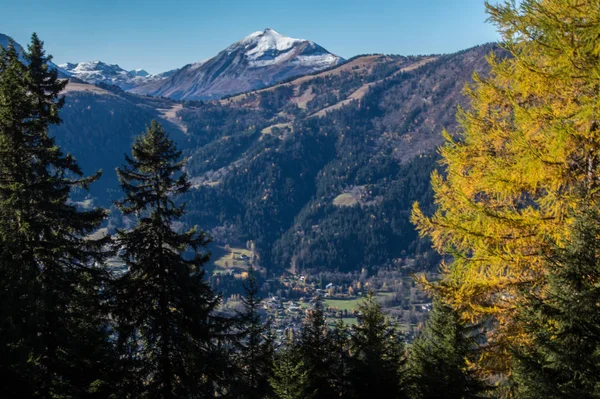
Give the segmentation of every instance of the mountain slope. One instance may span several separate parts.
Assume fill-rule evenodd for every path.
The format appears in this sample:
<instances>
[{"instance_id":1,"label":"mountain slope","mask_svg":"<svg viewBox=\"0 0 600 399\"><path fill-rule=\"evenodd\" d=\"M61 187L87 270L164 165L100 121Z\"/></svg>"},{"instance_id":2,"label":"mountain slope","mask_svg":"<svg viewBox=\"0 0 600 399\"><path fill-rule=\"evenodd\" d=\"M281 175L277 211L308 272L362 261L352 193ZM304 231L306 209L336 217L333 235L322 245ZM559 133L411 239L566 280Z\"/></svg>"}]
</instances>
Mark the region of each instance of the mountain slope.
<instances>
[{"instance_id":1,"label":"mountain slope","mask_svg":"<svg viewBox=\"0 0 600 399\"><path fill-rule=\"evenodd\" d=\"M15 42L14 41L11 37L4 34L0 33L0 47L1 47L7 48L8 45L11 40L13 41L16 49L19 54L23 54L24 52L23 47L19 44Z\"/></svg>"},{"instance_id":2,"label":"mountain slope","mask_svg":"<svg viewBox=\"0 0 600 399\"><path fill-rule=\"evenodd\" d=\"M191 217L213 227L217 241L233 244L238 239L253 240L264 263L273 268L291 268L297 271L312 269L350 271L395 265L418 271L436 264L436 255L427 243L420 240L409 220L412 203L418 200L426 211L432 208L432 194L429 183L430 173L437 165L436 149L442 142L441 130L456 131L455 111L458 105L467 106L461 91L475 70L484 75L488 69L485 56L494 46L481 46L455 54L435 57L368 56L349 61L358 67L337 71L346 65L312 77L279 85L203 106L202 110L183 107L181 115L192 136L205 139L192 146L187 171L194 179L197 189L188 196L188 207Z\"/></svg>"},{"instance_id":3,"label":"mountain slope","mask_svg":"<svg viewBox=\"0 0 600 399\"><path fill-rule=\"evenodd\" d=\"M135 137L143 133L146 127L152 119L158 120L177 143L180 148L188 148L188 138L176 120L166 117L165 112L180 105L167 99L144 98L128 94L113 86L98 86L85 83L75 83L71 80L63 93L66 100L60 115L64 123L52 127L51 132L65 151L70 151L77 159L85 174L91 174L100 169L104 171L102 178L90 187L91 193L98 205L111 206L111 201L121 197L115 170L124 160L124 154L129 153Z\"/></svg>"},{"instance_id":4,"label":"mountain slope","mask_svg":"<svg viewBox=\"0 0 600 399\"><path fill-rule=\"evenodd\" d=\"M455 112L458 105L467 106L462 90L474 71L484 75L489 69L484 57L492 50L502 55L495 45L486 45L447 55L410 57L374 55L356 57L343 64L279 83L257 90L219 100L202 102L183 102L128 93L114 86L70 82L65 92L66 104L61 113L64 123L51 130L60 145L78 159L87 174L101 168L105 173L100 181L92 185L92 200L107 207L121 195L114 170L129 152L134 137L142 132L151 119L159 119L189 158L185 168L193 183L193 189L185 197L187 213L184 223L210 230L217 245L241 246L251 241L261 265L273 270L338 270L342 272L385 270L388 266L414 271L435 267L437 256L428 243L420 240L409 220L412 203L418 200L426 213L432 209L432 193L429 182L430 173L437 165L436 149L442 142L441 130L457 131ZM310 64L322 66L319 61L330 56L305 42L277 36L271 32L260 32L238 43L214 59L196 65L194 69L207 73L213 70L214 81L199 81L198 90L216 90L218 79L236 83L235 69L244 74L267 68L281 71L282 65L293 65L299 54L313 60ZM117 212L111 214L110 226L128 224ZM171 82L190 67L186 67L159 84Z\"/></svg>"},{"instance_id":5,"label":"mountain slope","mask_svg":"<svg viewBox=\"0 0 600 399\"><path fill-rule=\"evenodd\" d=\"M194 100L220 98L227 95L258 89L289 78L325 69L343 62L340 57L330 53L322 47L310 41L286 37L270 28L260 32L256 32L229 47L210 60L184 66L169 78L161 82L154 82L134 88L131 92L139 94L167 97L175 99Z\"/></svg>"}]
</instances>

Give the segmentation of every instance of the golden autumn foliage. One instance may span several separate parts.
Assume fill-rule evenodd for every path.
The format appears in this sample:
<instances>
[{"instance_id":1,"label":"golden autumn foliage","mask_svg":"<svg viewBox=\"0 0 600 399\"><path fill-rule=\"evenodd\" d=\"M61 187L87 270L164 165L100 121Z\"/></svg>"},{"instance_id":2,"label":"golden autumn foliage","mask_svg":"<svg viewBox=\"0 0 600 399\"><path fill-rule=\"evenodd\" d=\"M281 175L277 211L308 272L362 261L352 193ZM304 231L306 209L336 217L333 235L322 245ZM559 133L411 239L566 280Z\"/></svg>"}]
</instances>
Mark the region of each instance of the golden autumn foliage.
<instances>
[{"instance_id":1,"label":"golden autumn foliage","mask_svg":"<svg viewBox=\"0 0 600 399\"><path fill-rule=\"evenodd\" d=\"M599 199L598 186L600 175L600 0L525 0L518 4L511 2L487 6L491 21L497 25L510 56L505 59L490 55L491 74L485 77L474 75L474 83L465 89L471 105L467 110L459 108L457 116L461 130L455 134L444 133L446 143L441 149L444 172L431 175L438 210L430 217L424 215L415 203L412 219L421 234L430 237L438 250L453 260L443 265L444 279L433 287L468 320L483 321L493 328L482 353L481 366L493 372L510 372L509 344L527 339L515 321L514 314L522 288L543 286L545 279L544 256L556 245L560 246L569 238L572 221L570 214L584 204L596 203Z\"/></svg>"}]
</instances>

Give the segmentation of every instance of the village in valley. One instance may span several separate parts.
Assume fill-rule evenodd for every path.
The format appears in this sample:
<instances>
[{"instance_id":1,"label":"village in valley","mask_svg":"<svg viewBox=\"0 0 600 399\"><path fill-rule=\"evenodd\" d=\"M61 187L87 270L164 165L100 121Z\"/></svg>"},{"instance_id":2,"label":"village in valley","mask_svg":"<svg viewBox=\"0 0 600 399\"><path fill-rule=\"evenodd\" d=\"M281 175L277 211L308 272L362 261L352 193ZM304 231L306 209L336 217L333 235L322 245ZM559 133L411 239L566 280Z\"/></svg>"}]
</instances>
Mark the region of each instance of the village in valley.
<instances>
[{"instance_id":1,"label":"village in valley","mask_svg":"<svg viewBox=\"0 0 600 399\"><path fill-rule=\"evenodd\" d=\"M307 311L313 308L318 297L322 301L327 320L330 327L340 318L347 326L355 325L360 316L359 304L369 292L373 293L385 312L390 318L391 327L404 333L404 339L410 342L421 328L427 312L431 310L431 300L423 290L415 283L408 270L399 269L379 270L371 275L366 269L354 273L293 271L288 269L278 277L269 277L266 270L260 266L259 260L253 249L253 244L250 240L245 248L226 246L220 247L214 252L215 258L212 271L211 282L216 291L221 292L223 297L222 311L233 311L241 309L244 283L251 267L260 287L261 311L263 316L271 325L276 335L277 341L281 343L298 332Z\"/></svg>"}]
</instances>

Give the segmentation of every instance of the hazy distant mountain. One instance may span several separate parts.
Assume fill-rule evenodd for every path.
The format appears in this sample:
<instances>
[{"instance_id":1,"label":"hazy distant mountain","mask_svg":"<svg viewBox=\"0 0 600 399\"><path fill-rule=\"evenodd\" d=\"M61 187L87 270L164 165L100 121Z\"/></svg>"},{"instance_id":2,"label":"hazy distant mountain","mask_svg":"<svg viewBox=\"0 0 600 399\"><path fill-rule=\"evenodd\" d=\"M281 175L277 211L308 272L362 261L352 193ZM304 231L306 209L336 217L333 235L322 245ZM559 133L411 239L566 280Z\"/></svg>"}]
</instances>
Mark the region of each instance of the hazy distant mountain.
<instances>
[{"instance_id":1,"label":"hazy distant mountain","mask_svg":"<svg viewBox=\"0 0 600 399\"><path fill-rule=\"evenodd\" d=\"M265 87L289 78L323 70L343 62L342 58L329 52L312 41L287 37L270 28L263 31L255 32L221 52L215 57L205 61L184 66L169 78L162 81L156 81L131 89L133 93L190 100L197 99L212 99Z\"/></svg>"},{"instance_id":2,"label":"hazy distant mountain","mask_svg":"<svg viewBox=\"0 0 600 399\"><path fill-rule=\"evenodd\" d=\"M18 52L21 56L21 61L25 61L23 57L24 51L23 47L18 43L14 42L15 41L11 37L4 34L0 33L0 47L2 47L6 48L12 39L15 44L15 46ZM59 76L64 77L68 77L69 75L68 73L57 66L53 63L49 63L55 68L59 70Z\"/></svg>"},{"instance_id":3,"label":"hazy distant mountain","mask_svg":"<svg viewBox=\"0 0 600 399\"><path fill-rule=\"evenodd\" d=\"M11 39L14 43L14 39L13 39L9 36L0 33L0 47L2 47L6 48ZM23 54L23 49L21 45L15 42L15 46L20 54Z\"/></svg>"},{"instance_id":4,"label":"hazy distant mountain","mask_svg":"<svg viewBox=\"0 0 600 399\"><path fill-rule=\"evenodd\" d=\"M70 75L86 82L94 84L103 83L117 86L124 90L128 90L140 85L150 82L163 80L176 71L176 70L171 71L160 74L152 75L143 69L139 69L128 71L115 64L107 64L101 61L90 61L92 62L69 63L61 64L59 67L67 71Z\"/></svg>"}]
</instances>

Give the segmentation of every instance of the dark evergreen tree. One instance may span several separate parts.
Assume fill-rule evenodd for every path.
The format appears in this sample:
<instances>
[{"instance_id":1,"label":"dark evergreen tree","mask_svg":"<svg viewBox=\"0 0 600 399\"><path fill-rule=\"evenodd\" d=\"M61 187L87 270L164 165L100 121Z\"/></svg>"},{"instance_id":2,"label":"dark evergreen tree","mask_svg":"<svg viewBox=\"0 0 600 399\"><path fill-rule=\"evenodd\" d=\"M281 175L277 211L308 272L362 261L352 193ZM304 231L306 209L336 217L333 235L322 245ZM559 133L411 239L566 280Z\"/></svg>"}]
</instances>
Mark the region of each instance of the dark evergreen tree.
<instances>
[{"instance_id":1,"label":"dark evergreen tree","mask_svg":"<svg viewBox=\"0 0 600 399\"><path fill-rule=\"evenodd\" d=\"M9 383L0 385L0 396L13 397L31 397L35 393L39 369L35 367L36 356L34 350L35 320L31 318L36 306L36 286L37 271L32 263L24 263L15 249L21 245L22 238L18 235L17 212L23 205L20 200L27 179L24 155L25 149L23 143L32 107L27 94L26 68L19 60L19 55L11 41L6 49L0 47L0 235L0 313L0 372ZM28 383L26 375L33 377L33 383Z\"/></svg>"},{"instance_id":2,"label":"dark evergreen tree","mask_svg":"<svg viewBox=\"0 0 600 399\"><path fill-rule=\"evenodd\" d=\"M108 339L106 310L101 306L105 299L101 290L107 277L106 270L97 266L102 264L105 257L103 248L107 242L107 238L97 240L86 236L95 231L106 216L106 210L98 208L84 211L70 203L70 194L85 188L100 178L101 171L89 177L83 177L82 171L74 157L63 153L49 134L48 127L62 123L58 113L66 101L60 94L67 84L67 79L58 79L58 71L49 64L53 56L46 55L41 39L34 33L24 57L27 63L28 87L34 110L31 121L32 142L31 153L35 179L30 182L29 190L38 191L35 195L43 198L37 205L38 219L30 224L36 237L43 237L37 250L48 253L48 257L44 260L45 255L38 255L44 266L41 275L41 286L45 304L40 319L45 322L47 338L43 344L47 352L41 359L50 365L41 365L47 370L54 368L59 371L53 377L57 386L63 386L65 392L79 396L104 396L111 388L112 372L115 359L111 344Z\"/></svg>"},{"instance_id":3,"label":"dark evergreen tree","mask_svg":"<svg viewBox=\"0 0 600 399\"><path fill-rule=\"evenodd\" d=\"M145 134L136 138L132 148L132 157L126 156L127 165L116 170L126 197L116 204L125 215L137 218L137 225L131 231L119 230L116 244L128 268L127 273L117 282L115 315L118 321L119 347L123 354L127 379L124 384L123 396L132 397L165 398L213 397L217 394L226 366L219 339L225 327L220 318L213 313L220 300L213 292L205 279L203 265L208 261L208 254L200 252L209 242L209 238L196 227L181 233L174 230L173 224L184 215L184 206L175 204L176 197L190 188L186 174L181 172L185 161L181 159L181 153L156 121L152 121Z\"/></svg>"},{"instance_id":4,"label":"dark evergreen tree","mask_svg":"<svg viewBox=\"0 0 600 399\"><path fill-rule=\"evenodd\" d=\"M334 349L332 345L324 312L322 299L317 297L313 308L307 311L307 312L297 344L297 349L307 372L307 388L309 392L314 392L317 398L332 398L337 396L332 384L333 359L332 355Z\"/></svg>"},{"instance_id":5,"label":"dark evergreen tree","mask_svg":"<svg viewBox=\"0 0 600 399\"><path fill-rule=\"evenodd\" d=\"M410 382L410 397L416 399L424 399L445 398L452 399L475 398L481 397L486 388L485 384L477 378L470 365L474 358L477 346L478 326L466 326L459 318L458 314L450 307L442 303L440 299L435 299L425 329L410 347L410 353L408 363L408 370Z\"/></svg>"},{"instance_id":6,"label":"dark evergreen tree","mask_svg":"<svg viewBox=\"0 0 600 399\"><path fill-rule=\"evenodd\" d=\"M84 178L74 158L63 153L48 133L49 126L61 123L58 114L63 102L58 95L65 85L50 68L40 40L34 34L31 45L25 56L29 66L22 64L13 45L1 52L0 68L0 192L2 255L2 266L14 288L6 287L2 295L13 296L14 307L3 321L10 320L9 328L19 334L8 338L7 347L17 349L18 356L6 358L8 370L4 377L15 383L22 377L23 355L27 351L26 369L27 383L18 387L18 397L81 397L101 395L104 365L109 366L110 348L105 320L101 311L100 285L105 274L103 270L95 266L103 261L103 240L87 239L88 235L96 229L105 216L104 210L98 209L83 211L70 203L70 195L75 188L85 188L100 175ZM17 337L19 342L14 346L10 339ZM10 391L11 384L2 387Z\"/></svg>"},{"instance_id":7,"label":"dark evergreen tree","mask_svg":"<svg viewBox=\"0 0 600 399\"><path fill-rule=\"evenodd\" d=\"M52 55L46 55L42 42L39 38L36 33L33 33L27 52L24 56L27 62L27 68L30 80L29 88L34 100L33 104L36 115L33 121L40 130L46 130L50 124L60 124L59 110L63 107L65 100L60 94L67 84L67 79L58 79L58 70L49 64L52 59Z\"/></svg>"},{"instance_id":8,"label":"dark evergreen tree","mask_svg":"<svg viewBox=\"0 0 600 399\"><path fill-rule=\"evenodd\" d=\"M400 398L405 397L403 390L402 371L404 367L404 350L400 335L393 329L372 292L368 296L359 306L359 323L353 327L351 338L351 351L352 355L349 380L351 384L351 390L350 397L362 399L369 398Z\"/></svg>"},{"instance_id":9,"label":"dark evergreen tree","mask_svg":"<svg viewBox=\"0 0 600 399\"><path fill-rule=\"evenodd\" d=\"M245 294L242 298L243 310L237 314L237 327L239 331L236 340L234 360L237 368L236 383L232 393L234 397L239 398L258 399L270 396L270 388L269 379L273 367L274 347L274 339L271 328L270 323L262 320L259 309L261 299L257 296L259 291L254 269L250 266L248 272L248 277L244 284Z\"/></svg>"},{"instance_id":10,"label":"dark evergreen tree","mask_svg":"<svg viewBox=\"0 0 600 399\"><path fill-rule=\"evenodd\" d=\"M548 260L548 287L526 292L528 303L520 309L527 334L533 342L531 346L515 348L514 380L518 398L600 398L600 215L597 209L585 208L576 218L573 235L565 248L556 250L556 255Z\"/></svg>"},{"instance_id":11,"label":"dark evergreen tree","mask_svg":"<svg viewBox=\"0 0 600 399\"><path fill-rule=\"evenodd\" d=\"M331 355L332 359L331 366L331 383L335 392L337 397L348 397L350 383L348 379L349 375L349 363L350 359L349 346L350 342L349 337L349 329L341 318L336 321L336 322L333 328L330 332L330 337L332 350Z\"/></svg>"}]
</instances>

